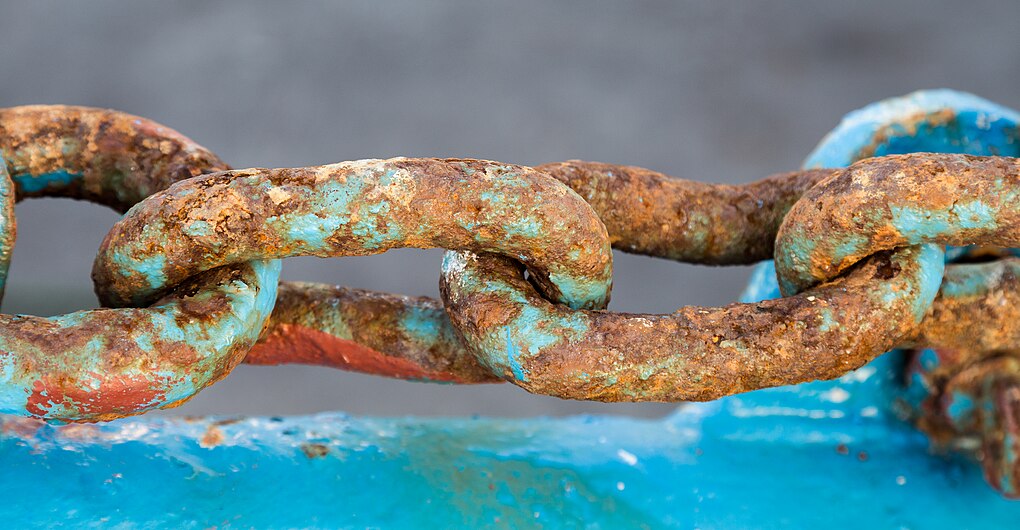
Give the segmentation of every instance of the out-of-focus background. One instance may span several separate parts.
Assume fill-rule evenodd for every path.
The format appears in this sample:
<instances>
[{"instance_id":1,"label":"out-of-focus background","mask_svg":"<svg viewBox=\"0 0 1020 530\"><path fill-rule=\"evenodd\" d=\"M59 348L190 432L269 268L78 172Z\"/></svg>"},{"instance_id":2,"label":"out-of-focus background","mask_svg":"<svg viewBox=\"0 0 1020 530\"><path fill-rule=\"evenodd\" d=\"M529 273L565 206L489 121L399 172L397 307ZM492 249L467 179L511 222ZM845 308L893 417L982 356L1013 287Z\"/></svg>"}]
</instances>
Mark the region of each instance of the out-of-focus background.
<instances>
[{"instance_id":1,"label":"out-of-focus background","mask_svg":"<svg viewBox=\"0 0 1020 530\"><path fill-rule=\"evenodd\" d=\"M1020 106L1020 43L1015 35L1020 3L1009 1L744 2L650 1L621 2L517 0L498 2L471 0L138 2L97 0L75 3L39 1L0 3L0 106L59 103L109 107L148 117L185 133L236 167L314 165L352 159L400 156L475 157L528 165L573 158L644 166L684 178L737 184L794 168L844 113L873 101L923 88L947 87L970 91L1012 107ZM462 387L401 382L318 367L243 367L171 414L287 414L332 410L381 415L487 415L512 416L611 413L656 416L669 412L673 405L581 403L531 395L509 385ZM58 199L39 199L18 205L18 239L3 311L49 315L96 306L88 276L96 248L117 214L98 206ZM736 299L749 269L700 267L617 253L612 310L667 313L684 304L721 305ZM284 277L435 297L441 251L404 250L371 257L334 259L299 258L285 261Z\"/></svg>"}]
</instances>

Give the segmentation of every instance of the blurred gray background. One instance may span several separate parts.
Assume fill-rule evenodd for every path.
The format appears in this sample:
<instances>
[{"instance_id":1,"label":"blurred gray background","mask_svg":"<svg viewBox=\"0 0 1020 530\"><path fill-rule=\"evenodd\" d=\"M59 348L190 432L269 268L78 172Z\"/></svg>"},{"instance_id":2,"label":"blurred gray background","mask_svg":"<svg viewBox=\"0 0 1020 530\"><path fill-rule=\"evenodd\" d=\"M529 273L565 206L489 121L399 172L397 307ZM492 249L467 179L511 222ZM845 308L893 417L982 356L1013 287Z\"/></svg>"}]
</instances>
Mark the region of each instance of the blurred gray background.
<instances>
[{"instance_id":1,"label":"blurred gray background","mask_svg":"<svg viewBox=\"0 0 1020 530\"><path fill-rule=\"evenodd\" d=\"M475 157L527 165L572 158L638 165L701 181L740 183L794 168L844 113L875 100L922 88L949 87L970 91L1012 107L1020 106L1020 40L1017 36L1018 2L928 0L831 2L557 1L266 1L94 1L86 2L0 2L0 106L59 103L109 107L145 116L185 133L236 167L313 165L353 159L400 156ZM586 412L658 416L673 408L664 404L603 405L532 396L512 386L459 387L400 382L317 367L243 367L172 414L287 414L332 410L381 415L555 415ZM94 251L117 214L95 205L43 198L18 205L18 237L4 311L48 315L95 306L89 276ZM668 313L685 304L720 305L734 300L746 280L748 267L710 268L617 254L612 310ZM403 250L366 258L286 260L284 277L436 297L440 251Z\"/></svg>"}]
</instances>

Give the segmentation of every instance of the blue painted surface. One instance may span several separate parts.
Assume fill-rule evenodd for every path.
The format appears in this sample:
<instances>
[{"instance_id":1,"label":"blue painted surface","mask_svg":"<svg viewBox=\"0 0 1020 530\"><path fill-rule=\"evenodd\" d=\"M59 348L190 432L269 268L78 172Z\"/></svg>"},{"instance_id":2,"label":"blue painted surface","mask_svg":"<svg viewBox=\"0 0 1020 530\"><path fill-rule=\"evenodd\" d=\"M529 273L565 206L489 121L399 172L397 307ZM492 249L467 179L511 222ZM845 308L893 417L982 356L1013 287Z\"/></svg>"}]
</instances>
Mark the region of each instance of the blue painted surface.
<instances>
[{"instance_id":1,"label":"blue painted surface","mask_svg":"<svg viewBox=\"0 0 1020 530\"><path fill-rule=\"evenodd\" d=\"M11 418L2 422L0 491L6 500L0 507L0 518L27 526L58 522L74 526L275 527L419 527L677 528L923 528L1012 527L1020 517L1020 503L1005 500L985 484L976 465L955 455L931 455L927 439L895 415L895 401L918 399L898 384L901 357L891 353L837 380L760 391L707 403L687 405L662 421L588 417L530 420L352 418L336 414L296 418L255 418L221 424L213 420L131 419L94 426L45 426ZM968 95L940 91L916 94L876 105L870 134L861 133L868 109L855 113L816 150L807 165L844 166L872 139L881 118L941 105L951 108L985 102ZM1014 147L1003 121L984 116L988 134L957 145L950 134L918 127L919 134L937 137L930 144L904 133L885 148L955 147L984 155ZM779 296L774 270L768 262L757 269L743 301L754 301ZM1015 114L1002 112L1015 125Z\"/></svg>"},{"instance_id":2,"label":"blue painted surface","mask_svg":"<svg viewBox=\"0 0 1020 530\"><path fill-rule=\"evenodd\" d=\"M50 188L59 189L67 186L83 178L81 174L69 172L65 170L59 170L53 172L37 175L22 173L12 174L11 178L19 189L25 193L38 193Z\"/></svg>"}]
</instances>

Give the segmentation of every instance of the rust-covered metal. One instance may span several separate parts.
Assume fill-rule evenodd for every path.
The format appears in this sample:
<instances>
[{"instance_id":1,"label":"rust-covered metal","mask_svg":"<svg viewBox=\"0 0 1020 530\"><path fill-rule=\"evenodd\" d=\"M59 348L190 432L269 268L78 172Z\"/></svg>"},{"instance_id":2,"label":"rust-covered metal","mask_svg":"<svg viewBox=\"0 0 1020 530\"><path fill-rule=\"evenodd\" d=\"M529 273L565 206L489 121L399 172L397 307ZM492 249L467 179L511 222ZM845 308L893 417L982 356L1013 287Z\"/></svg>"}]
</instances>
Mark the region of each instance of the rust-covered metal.
<instances>
[{"instance_id":1,"label":"rust-covered metal","mask_svg":"<svg viewBox=\"0 0 1020 530\"><path fill-rule=\"evenodd\" d=\"M589 203L605 224L614 247L623 251L688 262L721 265L749 264L772 258L776 233L785 214L803 194L816 183L839 171L822 169L777 174L751 183L739 185L713 184L678 178L640 167L572 160L535 166L569 186Z\"/></svg>"},{"instance_id":2,"label":"rust-covered metal","mask_svg":"<svg viewBox=\"0 0 1020 530\"><path fill-rule=\"evenodd\" d=\"M995 354L999 352L1020 349L1020 259L1011 257L983 263L950 264L946 266L946 271L939 293L924 319L909 338L901 346L945 348L966 353L976 358Z\"/></svg>"},{"instance_id":3,"label":"rust-covered metal","mask_svg":"<svg viewBox=\"0 0 1020 530\"><path fill-rule=\"evenodd\" d=\"M524 277L521 268L505 258L460 252L446 253L440 290L452 321L481 360L491 371L531 392L573 399L609 401L660 401L705 400L761 388L838 377L894 347L920 323L938 288L938 279L921 273L926 267L941 267L944 253L938 247L927 245L873 256L845 276L796 296L750 304L734 304L723 307L685 307L670 315L627 314L596 311L573 311L545 300Z\"/></svg>"},{"instance_id":4,"label":"rust-covered metal","mask_svg":"<svg viewBox=\"0 0 1020 530\"><path fill-rule=\"evenodd\" d=\"M18 198L46 196L80 199L105 205L122 212L146 197L169 186L175 182L205 173L229 169L218 157L178 132L148 119L113 110L61 105L36 105L0 109L0 150L16 186Z\"/></svg>"},{"instance_id":5,"label":"rust-covered metal","mask_svg":"<svg viewBox=\"0 0 1020 530\"><path fill-rule=\"evenodd\" d=\"M740 263L768 256L783 215L810 185L843 170L815 170L775 175L744 186L713 185L680 179L642 168L580 161L571 161L537 166L572 188L588 202L605 223L614 248L673 259L716 264ZM494 378L455 336L454 328L436 301L314 284L283 285L269 332L248 359L257 364L308 363L401 378L466 383L493 382ZM923 322L896 346L919 345L957 347L967 344L984 352L1020 344L1014 299L1018 296L1010 262L950 267L941 292ZM971 259L991 259L1009 254L992 247L968 250ZM990 323L977 329L967 329L973 320ZM694 220L720 218L720 223L708 224ZM975 282L987 282L984 289L976 289Z\"/></svg>"},{"instance_id":6,"label":"rust-covered metal","mask_svg":"<svg viewBox=\"0 0 1020 530\"><path fill-rule=\"evenodd\" d=\"M246 363L265 365L292 363L309 364L412 380L455 383L490 383L503 381L479 363L474 355L463 345L439 301L425 297L408 297L357 289L302 282L281 282L276 303L267 331L245 358Z\"/></svg>"},{"instance_id":7,"label":"rust-covered metal","mask_svg":"<svg viewBox=\"0 0 1020 530\"><path fill-rule=\"evenodd\" d=\"M65 421L102 421L181 404L202 389L228 374L244 357L261 332L275 302L275 279L279 272L279 261L244 263L210 271L187 280L148 308L106 309L80 311L55 317L40 317L25 315L0 315L0 407L0 412Z\"/></svg>"},{"instance_id":8,"label":"rust-covered metal","mask_svg":"<svg viewBox=\"0 0 1020 530\"><path fill-rule=\"evenodd\" d=\"M941 348L915 351L909 365L908 382L914 391L924 396L913 412L917 424L939 448L961 450L976 456L982 467L988 483L1009 497L1020 498L1020 357L1014 352L1003 352L993 355L975 356L971 353Z\"/></svg>"},{"instance_id":9,"label":"rust-covered metal","mask_svg":"<svg viewBox=\"0 0 1020 530\"><path fill-rule=\"evenodd\" d=\"M0 156L0 300L4 293L11 260L12 253L16 238L15 203L16 197L14 184L11 179L4 160Z\"/></svg>"},{"instance_id":10,"label":"rust-covered metal","mask_svg":"<svg viewBox=\"0 0 1020 530\"><path fill-rule=\"evenodd\" d=\"M256 260L202 273L176 285L148 308L88 310L54 317L0 315L0 412L61 421L102 421L180 404L211 383L225 376L244 356L260 334L275 302L279 261ZM16 197L58 196L89 200L123 211L142 198L177 181L227 167L205 149L172 130L145 119L113 111L67 106L37 106L0 109L0 169L6 168L0 186L0 268L7 269L16 229L13 205Z\"/></svg>"},{"instance_id":11,"label":"rust-covered metal","mask_svg":"<svg viewBox=\"0 0 1020 530\"><path fill-rule=\"evenodd\" d=\"M195 178L151 196L127 213L102 243L93 272L97 293L105 304L116 306L145 304L167 288L198 272L238 261L306 255L328 257L377 254L396 247L443 248L502 253L526 264L546 295L573 308L602 308L608 302L612 271L612 257L605 227L585 201L563 184L532 168L468 159L398 159L366 160L308 168L239 170Z\"/></svg>"},{"instance_id":12,"label":"rust-covered metal","mask_svg":"<svg viewBox=\"0 0 1020 530\"><path fill-rule=\"evenodd\" d=\"M590 205L605 224L613 246L624 251L677 260L716 264L745 264L770 257L780 221L799 196L814 183L832 174L833 170L814 170L774 175L746 185L719 185L680 179L639 167L572 160L535 167L570 187ZM501 382L462 344L439 301L310 283L283 282L268 331L246 360L256 364L308 363L406 379L464 383Z\"/></svg>"},{"instance_id":13,"label":"rust-covered metal","mask_svg":"<svg viewBox=\"0 0 1020 530\"><path fill-rule=\"evenodd\" d=\"M791 209L778 234L776 244L776 268L783 294L792 294L834 277L858 261L879 251L923 243L954 245L986 244L1007 247L1020 247L1020 160L1010 157L985 157L955 154L918 153L865 159L818 183Z\"/></svg>"}]
</instances>

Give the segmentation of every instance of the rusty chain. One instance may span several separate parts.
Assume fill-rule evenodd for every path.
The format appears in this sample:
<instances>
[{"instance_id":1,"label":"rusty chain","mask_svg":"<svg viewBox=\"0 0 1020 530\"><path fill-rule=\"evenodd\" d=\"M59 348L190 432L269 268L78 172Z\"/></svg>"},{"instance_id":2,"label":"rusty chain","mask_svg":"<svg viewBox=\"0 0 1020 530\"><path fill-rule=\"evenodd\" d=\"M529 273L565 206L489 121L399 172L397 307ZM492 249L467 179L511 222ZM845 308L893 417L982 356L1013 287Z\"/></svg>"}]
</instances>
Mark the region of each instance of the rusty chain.
<instances>
[{"instance_id":1,"label":"rusty chain","mask_svg":"<svg viewBox=\"0 0 1020 530\"><path fill-rule=\"evenodd\" d=\"M309 363L409 379L471 383L509 381L532 392L574 399L613 401L706 400L755 389L839 377L895 347L932 348L939 361L925 363L918 353L908 373L936 392L919 423L931 433L978 433L1000 471L1015 469L1016 440L1001 433L1020 431L1020 364L1008 354L1020 341L1017 323L1019 261L996 249L967 249L971 258L1001 260L947 266L942 245L1018 246L1020 165L1015 158L928 153L864 158L848 167L797 171L738 186L703 184L629 166L573 161L529 167L466 159L365 160L308 168L234 170L191 140L149 120L113 111L63 106L34 106L0 109L0 288L5 277L15 237L14 201L29 197L60 196L97 202L127 213L108 233L95 260L92 279L104 308L48 318L0 315L0 412L66 421L100 421L179 404L230 372L242 360L253 364ZM612 249L714 266L753 263L774 257L784 298L718 307L684 307L667 316L606 312L612 276ZM442 302L310 283L279 282L280 258L305 255L328 257L375 254L399 247L448 249L441 275ZM944 395L962 394L992 405L955 415Z\"/></svg>"}]
</instances>

